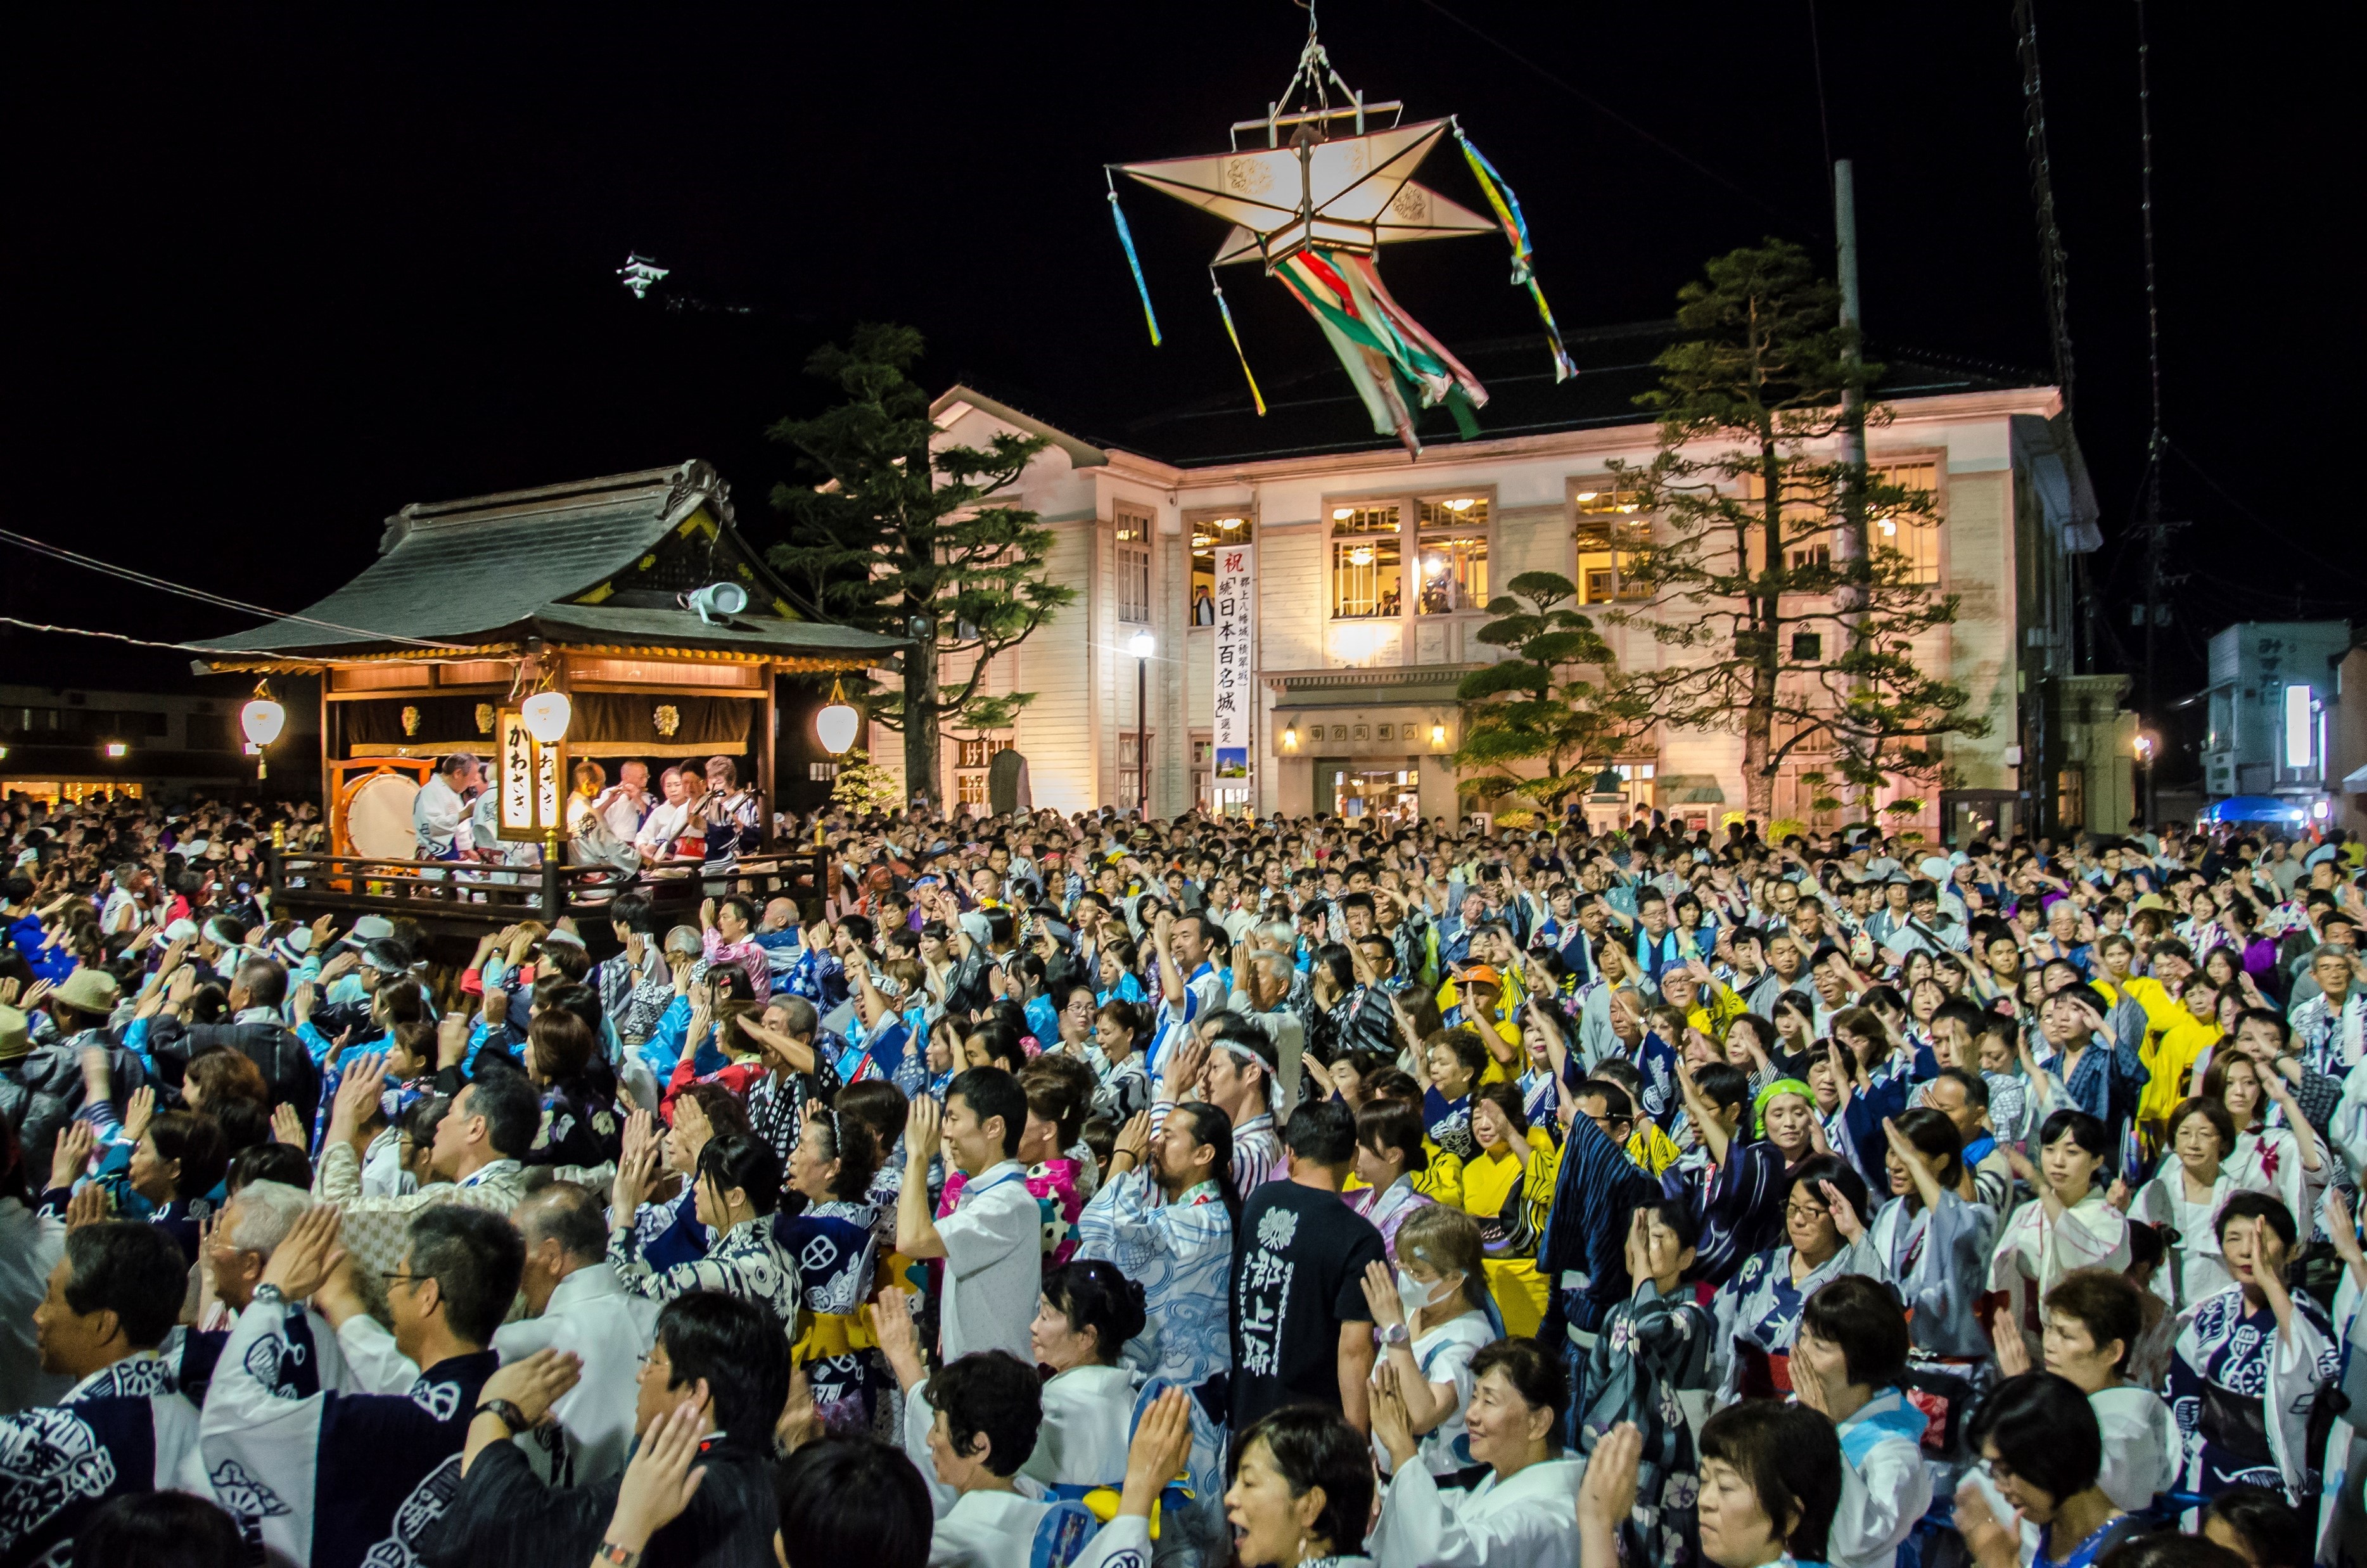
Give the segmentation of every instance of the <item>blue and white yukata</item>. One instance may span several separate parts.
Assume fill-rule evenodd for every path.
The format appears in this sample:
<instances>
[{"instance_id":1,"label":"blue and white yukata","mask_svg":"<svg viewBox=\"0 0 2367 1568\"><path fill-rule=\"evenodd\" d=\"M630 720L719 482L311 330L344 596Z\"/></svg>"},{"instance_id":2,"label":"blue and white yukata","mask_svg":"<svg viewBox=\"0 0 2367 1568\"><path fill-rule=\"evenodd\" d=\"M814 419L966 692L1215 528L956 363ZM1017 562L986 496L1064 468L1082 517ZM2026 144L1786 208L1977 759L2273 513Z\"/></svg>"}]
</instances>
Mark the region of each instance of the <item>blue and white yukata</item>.
<instances>
[{"instance_id":1,"label":"blue and white yukata","mask_svg":"<svg viewBox=\"0 0 2367 1568\"><path fill-rule=\"evenodd\" d=\"M2291 1337L2282 1335L2271 1306L2248 1307L2242 1285L2231 1285L2191 1308L2173 1350L2169 1374L2169 1401L2185 1447L2177 1479L2180 1490L2212 1495L2239 1483L2281 1489L2297 1506L2308 1505L2317 1491L2319 1453L2309 1430L2320 1391L2339 1374L2343 1348L2324 1310L2308 1294L2293 1291Z\"/></svg>"},{"instance_id":2,"label":"blue and white yukata","mask_svg":"<svg viewBox=\"0 0 2367 1568\"><path fill-rule=\"evenodd\" d=\"M782 1248L797 1260L801 1313L795 1327L798 1359L807 1367L817 1413L832 1433L850 1435L872 1432L878 1393L891 1383L879 1351L857 1341L869 1339L858 1327L872 1290L878 1254L878 1211L870 1204L833 1200L814 1205L797 1217L776 1216L774 1231Z\"/></svg>"},{"instance_id":3,"label":"blue and white yukata","mask_svg":"<svg viewBox=\"0 0 2367 1568\"><path fill-rule=\"evenodd\" d=\"M1193 1390L1191 1478L1197 1501L1188 1538L1213 1552L1225 1541L1222 1506L1227 1380L1231 1368L1230 1292L1233 1223L1214 1182L1203 1182L1170 1202L1148 1172L1134 1168L1108 1179L1085 1205L1075 1224L1080 1239L1076 1258L1109 1260L1144 1288L1147 1327L1125 1348L1124 1360L1145 1376L1146 1385L1163 1384Z\"/></svg>"},{"instance_id":4,"label":"blue and white yukata","mask_svg":"<svg viewBox=\"0 0 2367 1568\"><path fill-rule=\"evenodd\" d=\"M160 1490L208 1491L198 1449L198 1410L179 1392L171 1363L152 1353L139 1352L83 1379L57 1403L0 1416L0 1561L32 1563L64 1561L84 1521L109 1499Z\"/></svg>"}]
</instances>

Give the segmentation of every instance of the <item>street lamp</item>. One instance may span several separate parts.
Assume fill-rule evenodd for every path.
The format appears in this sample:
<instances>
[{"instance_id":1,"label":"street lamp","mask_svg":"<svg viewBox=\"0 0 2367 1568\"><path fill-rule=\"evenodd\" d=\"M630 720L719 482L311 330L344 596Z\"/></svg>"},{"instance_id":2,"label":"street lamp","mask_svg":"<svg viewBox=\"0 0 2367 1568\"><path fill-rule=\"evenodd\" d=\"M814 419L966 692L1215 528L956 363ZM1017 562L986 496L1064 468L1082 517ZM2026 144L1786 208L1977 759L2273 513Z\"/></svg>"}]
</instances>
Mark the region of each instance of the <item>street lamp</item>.
<instances>
[{"instance_id":1,"label":"street lamp","mask_svg":"<svg viewBox=\"0 0 2367 1568\"><path fill-rule=\"evenodd\" d=\"M1138 806L1139 816L1147 821L1149 791L1147 741L1147 662L1155 651L1155 638L1150 631L1146 628L1136 631L1129 640L1128 650L1138 661L1138 742L1137 752L1138 773Z\"/></svg>"},{"instance_id":2,"label":"street lamp","mask_svg":"<svg viewBox=\"0 0 2367 1568\"><path fill-rule=\"evenodd\" d=\"M258 759L257 779L259 783L268 775L264 751L283 731L286 716L284 707L270 696L266 682L259 682L254 696L241 710L242 729Z\"/></svg>"}]
</instances>

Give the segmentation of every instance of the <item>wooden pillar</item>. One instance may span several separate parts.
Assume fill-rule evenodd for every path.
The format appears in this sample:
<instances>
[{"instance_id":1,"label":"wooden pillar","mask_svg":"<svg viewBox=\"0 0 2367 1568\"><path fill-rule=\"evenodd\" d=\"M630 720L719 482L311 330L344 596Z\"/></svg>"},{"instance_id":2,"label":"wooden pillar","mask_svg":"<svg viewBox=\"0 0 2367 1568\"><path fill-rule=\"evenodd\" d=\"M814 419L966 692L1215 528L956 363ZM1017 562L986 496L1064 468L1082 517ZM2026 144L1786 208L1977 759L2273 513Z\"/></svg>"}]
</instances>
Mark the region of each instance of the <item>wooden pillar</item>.
<instances>
[{"instance_id":1,"label":"wooden pillar","mask_svg":"<svg viewBox=\"0 0 2367 1568\"><path fill-rule=\"evenodd\" d=\"M775 816L779 807L776 773L777 678L775 666L768 661L758 666L764 692L759 717L762 728L761 749L756 754L762 815L762 844L768 848L776 846Z\"/></svg>"}]
</instances>

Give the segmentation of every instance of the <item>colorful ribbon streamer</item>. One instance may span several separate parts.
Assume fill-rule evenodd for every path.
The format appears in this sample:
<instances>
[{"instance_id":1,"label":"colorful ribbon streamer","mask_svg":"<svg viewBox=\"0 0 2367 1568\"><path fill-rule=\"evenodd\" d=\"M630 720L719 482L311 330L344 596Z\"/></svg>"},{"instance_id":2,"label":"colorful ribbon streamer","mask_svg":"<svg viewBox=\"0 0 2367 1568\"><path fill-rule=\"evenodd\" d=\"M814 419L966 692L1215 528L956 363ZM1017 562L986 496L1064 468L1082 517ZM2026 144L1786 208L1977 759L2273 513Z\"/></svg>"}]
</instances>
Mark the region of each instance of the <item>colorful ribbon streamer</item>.
<instances>
[{"instance_id":1,"label":"colorful ribbon streamer","mask_svg":"<svg viewBox=\"0 0 2367 1568\"><path fill-rule=\"evenodd\" d=\"M1513 252L1512 283L1528 288L1546 330L1557 367L1557 381L1565 380L1579 372L1567 352L1549 307L1534 275L1532 243L1516 197L1501 175L1468 139L1457 123L1453 132L1489 202L1506 232Z\"/></svg>"},{"instance_id":2,"label":"colorful ribbon streamer","mask_svg":"<svg viewBox=\"0 0 2367 1568\"><path fill-rule=\"evenodd\" d=\"M1250 388L1257 413L1262 417L1267 413L1267 408L1247 361L1217 274L1212 266L1209 270L1213 293L1219 307L1221 315Z\"/></svg>"},{"instance_id":3,"label":"colorful ribbon streamer","mask_svg":"<svg viewBox=\"0 0 2367 1568\"><path fill-rule=\"evenodd\" d=\"M1142 303L1151 342L1155 347L1161 344L1161 334L1134 243L1115 188L1114 179L1105 169L1105 181L1109 185L1108 197L1116 229Z\"/></svg>"}]
</instances>

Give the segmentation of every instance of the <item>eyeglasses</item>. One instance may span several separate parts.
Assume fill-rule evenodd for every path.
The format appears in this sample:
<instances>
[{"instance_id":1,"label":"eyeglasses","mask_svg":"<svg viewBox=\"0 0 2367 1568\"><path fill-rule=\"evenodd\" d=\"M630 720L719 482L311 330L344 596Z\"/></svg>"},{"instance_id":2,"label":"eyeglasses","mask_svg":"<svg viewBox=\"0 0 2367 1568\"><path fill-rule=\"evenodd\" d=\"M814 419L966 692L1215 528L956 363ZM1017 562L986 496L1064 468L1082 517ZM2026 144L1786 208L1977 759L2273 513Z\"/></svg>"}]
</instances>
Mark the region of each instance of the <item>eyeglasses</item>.
<instances>
[{"instance_id":1,"label":"eyeglasses","mask_svg":"<svg viewBox=\"0 0 2367 1568\"><path fill-rule=\"evenodd\" d=\"M1829 1207L1819 1204L1803 1204L1795 1202L1786 1204L1786 1214L1812 1221L1829 1218L1831 1213Z\"/></svg>"},{"instance_id":2,"label":"eyeglasses","mask_svg":"<svg viewBox=\"0 0 2367 1568\"><path fill-rule=\"evenodd\" d=\"M2002 1483L2013 1479L2016 1473L2004 1460L1994 1458L1984 1458L1978 1461L1978 1469L1993 1482Z\"/></svg>"}]
</instances>

